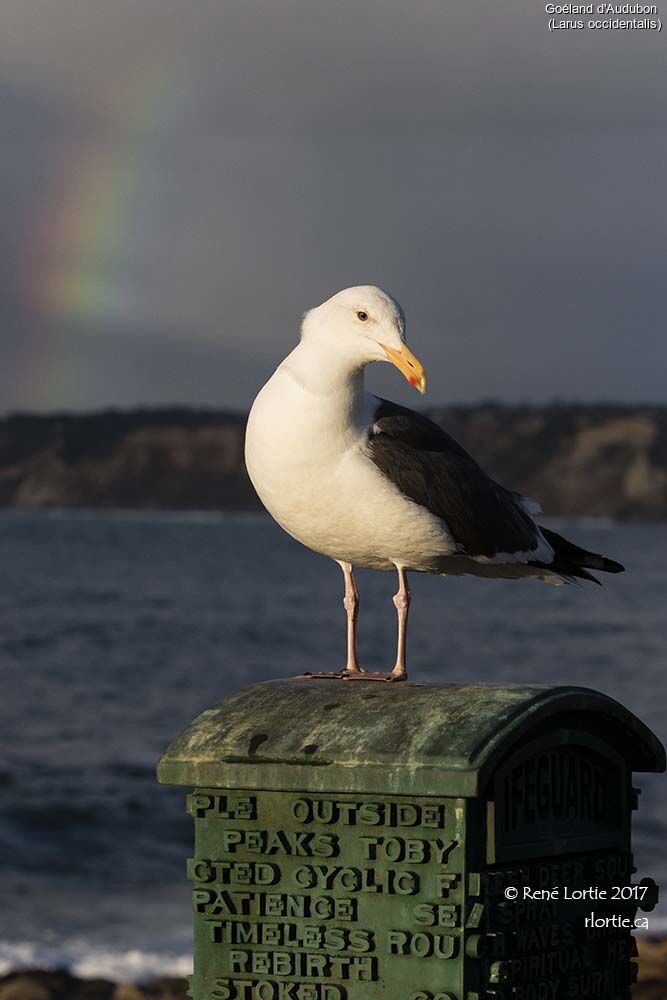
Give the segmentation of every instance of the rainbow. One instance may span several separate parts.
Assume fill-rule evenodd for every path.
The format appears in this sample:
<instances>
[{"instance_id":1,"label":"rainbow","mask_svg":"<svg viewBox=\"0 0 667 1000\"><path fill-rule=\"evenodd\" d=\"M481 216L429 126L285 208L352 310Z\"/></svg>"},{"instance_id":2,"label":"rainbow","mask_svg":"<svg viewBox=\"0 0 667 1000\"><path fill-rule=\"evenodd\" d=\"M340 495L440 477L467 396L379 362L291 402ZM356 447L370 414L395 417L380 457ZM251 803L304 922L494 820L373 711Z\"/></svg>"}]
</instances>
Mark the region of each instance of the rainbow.
<instances>
[{"instance_id":1,"label":"rainbow","mask_svg":"<svg viewBox=\"0 0 667 1000\"><path fill-rule=\"evenodd\" d=\"M152 191L156 167L161 154L159 141L173 119L175 82L172 67L163 59L142 66L141 71L119 81L101 108L108 123L102 139L81 143L57 172L45 206L28 232L19 268L19 296L32 311L54 320L82 323L122 320L141 313L142 292L133 264L149 251L148 239L154 230Z\"/></svg>"}]
</instances>

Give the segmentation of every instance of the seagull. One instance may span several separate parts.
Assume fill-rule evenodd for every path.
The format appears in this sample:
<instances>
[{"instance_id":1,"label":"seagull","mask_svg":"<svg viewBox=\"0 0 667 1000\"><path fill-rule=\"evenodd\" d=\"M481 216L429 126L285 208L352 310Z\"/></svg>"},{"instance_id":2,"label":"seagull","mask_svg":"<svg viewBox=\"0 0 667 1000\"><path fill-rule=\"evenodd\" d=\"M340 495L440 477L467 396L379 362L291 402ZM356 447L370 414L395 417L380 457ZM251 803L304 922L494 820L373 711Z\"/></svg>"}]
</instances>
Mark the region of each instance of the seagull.
<instances>
[{"instance_id":1,"label":"seagull","mask_svg":"<svg viewBox=\"0 0 667 1000\"><path fill-rule=\"evenodd\" d=\"M581 548L535 521L540 505L496 483L452 437L424 415L369 393L364 390L364 369L373 362L391 362L417 391L425 393L426 377L423 366L406 344L406 320L398 301L377 286L360 286L344 289L303 316L300 341L257 395L248 418L245 447L246 467L262 503L281 527L302 544L338 562L344 574L344 606L347 616L347 658L341 672L308 675L349 680L403 681L407 678L406 645L410 594L407 572L509 579L535 578L558 585L582 579L600 583L588 569L617 573L625 569L619 563ZM353 573L354 566L396 571L399 587L393 599L397 615L397 652L395 664L389 673L368 672L358 663L356 638L359 597Z\"/></svg>"}]
</instances>

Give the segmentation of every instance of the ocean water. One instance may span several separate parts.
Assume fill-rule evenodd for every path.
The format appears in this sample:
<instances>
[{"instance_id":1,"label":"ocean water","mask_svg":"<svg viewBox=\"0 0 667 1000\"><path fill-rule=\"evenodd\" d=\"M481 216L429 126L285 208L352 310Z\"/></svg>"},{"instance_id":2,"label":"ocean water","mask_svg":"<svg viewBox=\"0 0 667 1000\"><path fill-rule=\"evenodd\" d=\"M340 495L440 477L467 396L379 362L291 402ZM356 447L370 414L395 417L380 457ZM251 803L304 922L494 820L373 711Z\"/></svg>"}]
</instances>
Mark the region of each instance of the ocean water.
<instances>
[{"instance_id":1,"label":"ocean water","mask_svg":"<svg viewBox=\"0 0 667 1000\"><path fill-rule=\"evenodd\" d=\"M344 636L340 570L335 564L304 549L263 516L80 514L52 513L0 515L1 616L0 651L0 969L26 965L67 966L78 974L137 980L156 973L189 973L191 912L183 862L191 848L191 822L184 812L184 790L157 786L154 775L158 755L194 716L240 685L259 680L342 666ZM667 740L667 525L553 524L577 542L625 562L628 574L605 578L605 587L551 587L538 583L412 577L410 665L413 679L475 679L579 684L594 687L620 700ZM361 661L377 670L391 665L394 648L393 575L359 572ZM634 820L636 861L640 872L667 884L667 777L642 775L640 809ZM650 932L667 931L667 906L649 914Z\"/></svg>"}]
</instances>

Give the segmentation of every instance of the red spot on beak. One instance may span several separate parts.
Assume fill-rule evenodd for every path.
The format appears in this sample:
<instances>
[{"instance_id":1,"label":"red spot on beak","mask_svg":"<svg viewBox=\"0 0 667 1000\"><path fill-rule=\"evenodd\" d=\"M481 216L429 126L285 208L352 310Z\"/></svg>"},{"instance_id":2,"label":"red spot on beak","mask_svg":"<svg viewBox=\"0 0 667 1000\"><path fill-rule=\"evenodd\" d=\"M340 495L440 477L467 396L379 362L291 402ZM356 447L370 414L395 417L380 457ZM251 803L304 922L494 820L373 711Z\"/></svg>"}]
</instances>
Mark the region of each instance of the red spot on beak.
<instances>
[{"instance_id":1,"label":"red spot on beak","mask_svg":"<svg viewBox=\"0 0 667 1000\"><path fill-rule=\"evenodd\" d=\"M417 388L419 384L418 380L413 376L410 376L408 380L412 387Z\"/></svg>"}]
</instances>

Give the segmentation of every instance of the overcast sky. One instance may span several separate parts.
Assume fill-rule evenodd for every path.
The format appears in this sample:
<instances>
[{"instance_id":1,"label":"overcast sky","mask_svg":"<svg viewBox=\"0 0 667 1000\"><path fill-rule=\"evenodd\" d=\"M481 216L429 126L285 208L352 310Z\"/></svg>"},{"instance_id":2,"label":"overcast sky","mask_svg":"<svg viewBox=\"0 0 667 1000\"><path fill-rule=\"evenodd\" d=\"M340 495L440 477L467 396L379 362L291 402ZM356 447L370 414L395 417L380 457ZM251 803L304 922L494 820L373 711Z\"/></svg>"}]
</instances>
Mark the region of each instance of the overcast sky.
<instances>
[{"instance_id":1,"label":"overcast sky","mask_svg":"<svg viewBox=\"0 0 667 1000\"><path fill-rule=\"evenodd\" d=\"M544 5L532 0L335 0L2 0L0 15L0 203L2 207L0 408L4 411L172 402L247 407L262 381L295 343L302 312L348 284L378 283L394 294L406 309L410 344L428 369L431 403L497 398L510 401L580 400L667 401L666 268L667 234L667 33L639 31L547 31ZM372 387L417 404L395 370L372 375Z\"/></svg>"}]
</instances>

